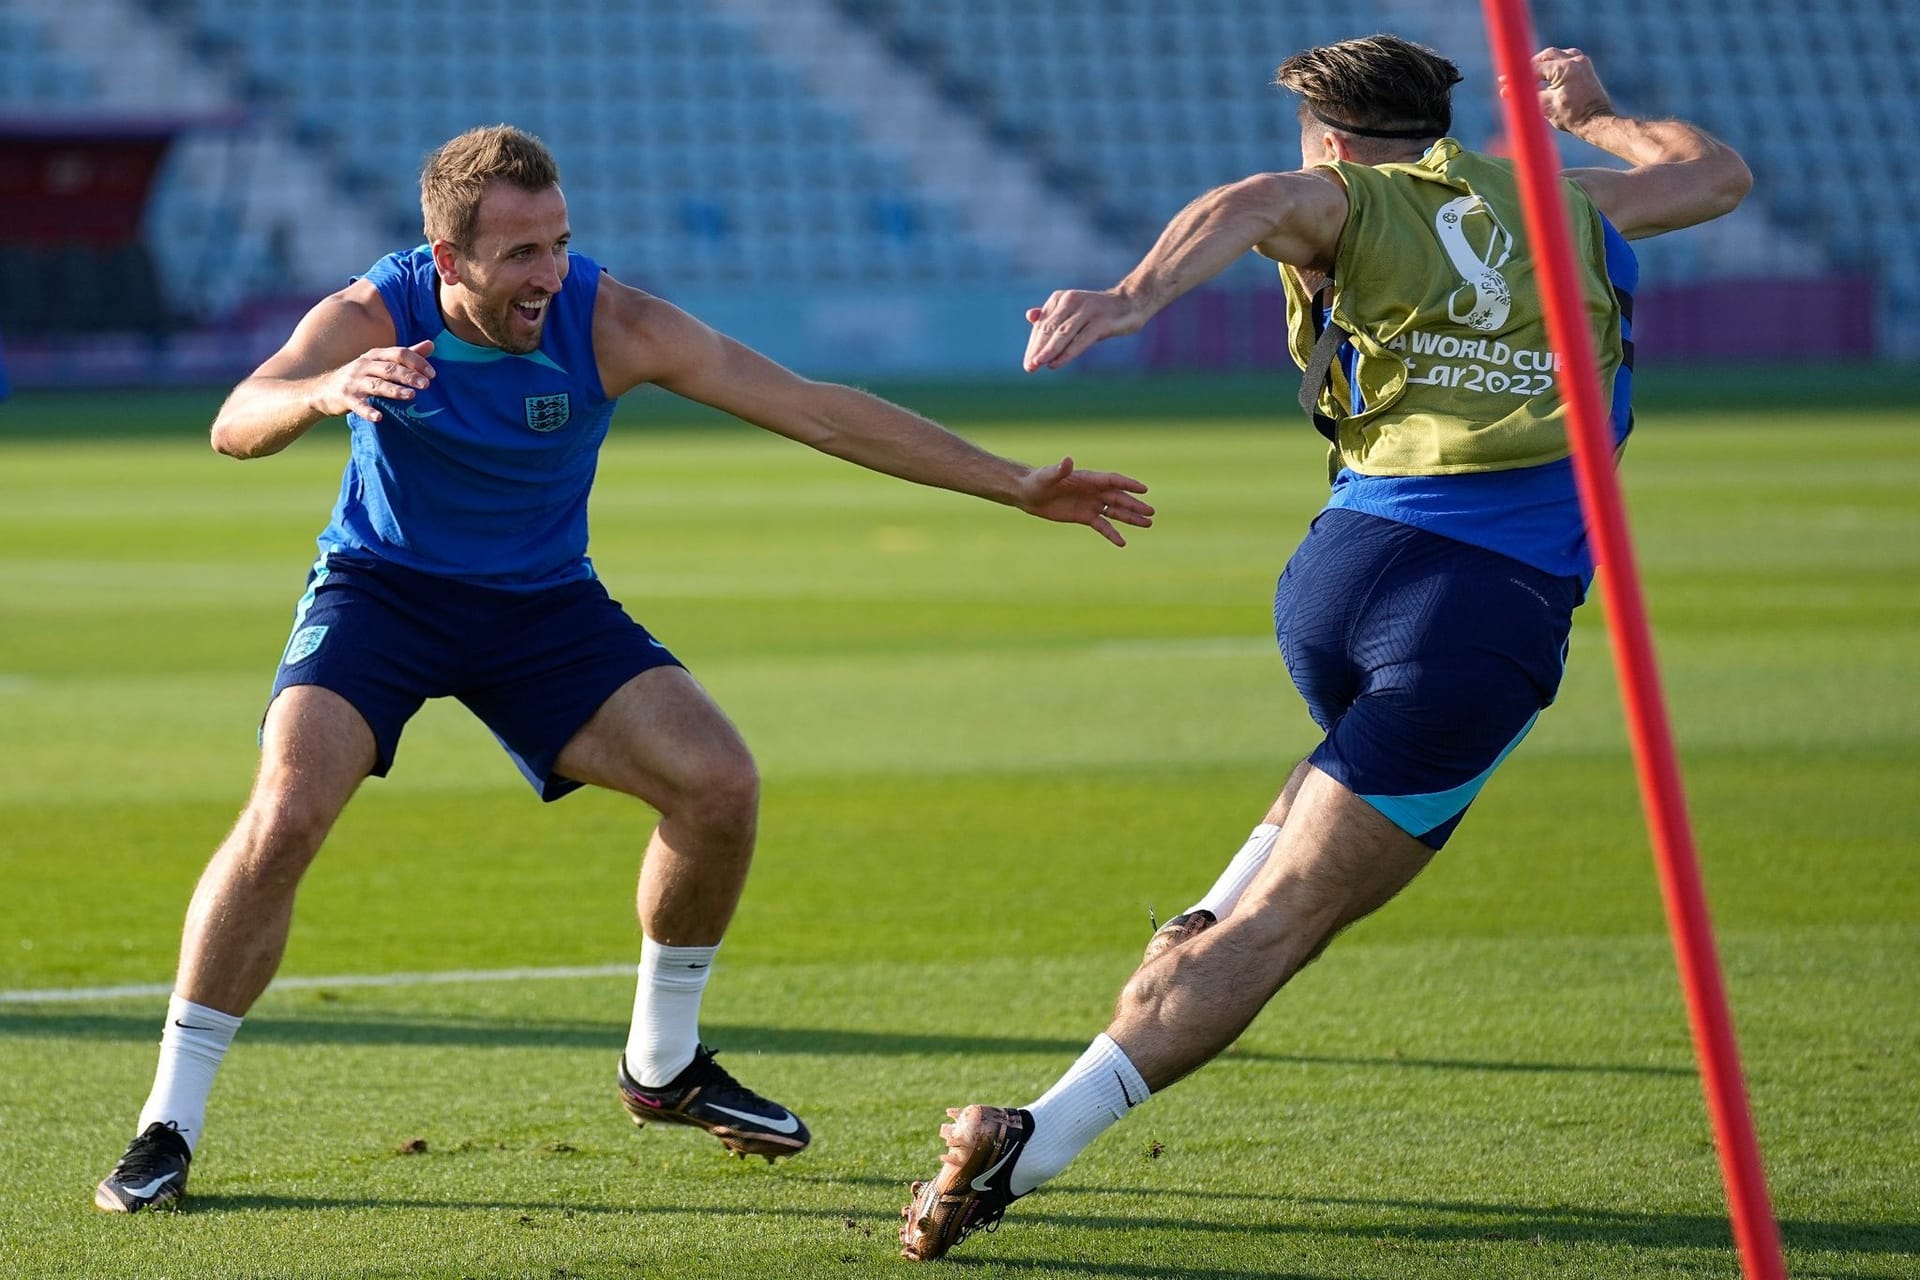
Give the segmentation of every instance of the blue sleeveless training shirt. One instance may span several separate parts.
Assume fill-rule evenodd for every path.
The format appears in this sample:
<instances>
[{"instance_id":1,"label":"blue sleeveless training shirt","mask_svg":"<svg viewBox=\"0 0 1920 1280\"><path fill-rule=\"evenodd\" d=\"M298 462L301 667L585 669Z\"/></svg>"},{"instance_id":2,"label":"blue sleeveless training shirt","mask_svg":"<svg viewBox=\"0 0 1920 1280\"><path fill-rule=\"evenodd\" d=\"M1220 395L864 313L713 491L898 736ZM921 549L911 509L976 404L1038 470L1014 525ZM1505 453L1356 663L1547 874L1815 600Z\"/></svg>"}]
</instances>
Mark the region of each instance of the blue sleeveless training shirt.
<instances>
[{"instance_id":1,"label":"blue sleeveless training shirt","mask_svg":"<svg viewBox=\"0 0 1920 1280\"><path fill-rule=\"evenodd\" d=\"M522 356L464 342L447 330L438 302L436 269L427 246L380 259L366 274L392 314L400 347L432 338L435 378L410 401L374 400L383 418L376 424L350 413L351 453L330 523L319 537L320 551L364 554L427 573L492 587L531 590L595 576L587 554L587 498L615 402L606 397L593 353L592 320L602 268L588 258L570 252L568 277L550 304L539 350Z\"/></svg>"}]
</instances>

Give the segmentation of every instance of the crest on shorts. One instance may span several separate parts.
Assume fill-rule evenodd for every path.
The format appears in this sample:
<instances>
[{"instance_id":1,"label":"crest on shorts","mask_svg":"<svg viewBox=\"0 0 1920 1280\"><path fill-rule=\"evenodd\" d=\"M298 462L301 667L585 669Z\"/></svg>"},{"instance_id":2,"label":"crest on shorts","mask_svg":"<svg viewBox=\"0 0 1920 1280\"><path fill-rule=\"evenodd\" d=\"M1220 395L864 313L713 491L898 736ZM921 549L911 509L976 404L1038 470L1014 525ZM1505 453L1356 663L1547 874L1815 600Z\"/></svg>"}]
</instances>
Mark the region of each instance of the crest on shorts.
<instances>
[{"instance_id":1,"label":"crest on shorts","mask_svg":"<svg viewBox=\"0 0 1920 1280\"><path fill-rule=\"evenodd\" d=\"M548 433L567 425L571 415L570 397L567 392L549 395L526 397L524 401L526 423L535 432Z\"/></svg>"},{"instance_id":2,"label":"crest on shorts","mask_svg":"<svg viewBox=\"0 0 1920 1280\"><path fill-rule=\"evenodd\" d=\"M311 656L319 647L324 640L329 629L328 625L310 625L296 630L289 641L283 660L283 665L293 665Z\"/></svg>"}]
</instances>

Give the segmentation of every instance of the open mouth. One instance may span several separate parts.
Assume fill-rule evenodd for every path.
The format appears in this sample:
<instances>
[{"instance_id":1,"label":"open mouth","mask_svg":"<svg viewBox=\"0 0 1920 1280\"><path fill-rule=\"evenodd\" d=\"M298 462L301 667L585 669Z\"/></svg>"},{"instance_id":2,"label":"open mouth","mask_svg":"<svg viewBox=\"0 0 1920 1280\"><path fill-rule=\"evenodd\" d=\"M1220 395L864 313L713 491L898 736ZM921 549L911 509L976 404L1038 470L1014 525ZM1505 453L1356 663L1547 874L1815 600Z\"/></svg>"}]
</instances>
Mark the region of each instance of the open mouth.
<instances>
[{"instance_id":1,"label":"open mouth","mask_svg":"<svg viewBox=\"0 0 1920 1280\"><path fill-rule=\"evenodd\" d=\"M533 325L540 321L550 300L550 295L529 301L517 302L512 307L513 312L524 321Z\"/></svg>"}]
</instances>

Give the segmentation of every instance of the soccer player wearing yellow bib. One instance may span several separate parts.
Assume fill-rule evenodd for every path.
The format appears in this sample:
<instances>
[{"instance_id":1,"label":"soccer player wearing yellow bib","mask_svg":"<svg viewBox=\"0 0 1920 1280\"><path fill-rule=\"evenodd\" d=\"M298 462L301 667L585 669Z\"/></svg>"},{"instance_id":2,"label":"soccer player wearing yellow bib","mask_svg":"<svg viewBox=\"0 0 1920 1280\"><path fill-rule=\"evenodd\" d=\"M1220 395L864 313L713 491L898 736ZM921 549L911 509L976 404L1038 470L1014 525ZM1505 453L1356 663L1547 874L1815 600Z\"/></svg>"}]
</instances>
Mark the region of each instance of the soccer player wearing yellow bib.
<instances>
[{"instance_id":1,"label":"soccer player wearing yellow bib","mask_svg":"<svg viewBox=\"0 0 1920 1280\"><path fill-rule=\"evenodd\" d=\"M973 1105L953 1111L940 1171L913 1187L901 1236L908 1258L935 1259L1059 1171L1116 1119L1225 1050L1287 981L1349 924L1391 900L1446 842L1483 784L1557 694L1570 625L1592 575L1539 296L1510 163L1464 149L1448 135L1456 67L1428 49L1385 34L1304 51L1281 64L1276 83L1300 95L1302 170L1253 176L1202 195L1175 217L1144 260L1112 290L1059 292L1032 311L1026 369L1059 368L1104 338L1135 332L1164 306L1252 249L1279 263L1303 404L1328 442L1332 495L1278 581L1275 632L1290 675L1325 734L1207 894L1155 933L1105 1032L1049 1091L1023 1109ZM1552 124L1627 161L1631 168L1569 170L1566 175L1595 345L1619 446L1630 428L1631 314L1636 265L1626 241L1694 225L1731 211L1751 185L1737 154L1690 124L1620 117L1580 51L1547 48L1534 59L1540 105Z\"/></svg>"}]
</instances>

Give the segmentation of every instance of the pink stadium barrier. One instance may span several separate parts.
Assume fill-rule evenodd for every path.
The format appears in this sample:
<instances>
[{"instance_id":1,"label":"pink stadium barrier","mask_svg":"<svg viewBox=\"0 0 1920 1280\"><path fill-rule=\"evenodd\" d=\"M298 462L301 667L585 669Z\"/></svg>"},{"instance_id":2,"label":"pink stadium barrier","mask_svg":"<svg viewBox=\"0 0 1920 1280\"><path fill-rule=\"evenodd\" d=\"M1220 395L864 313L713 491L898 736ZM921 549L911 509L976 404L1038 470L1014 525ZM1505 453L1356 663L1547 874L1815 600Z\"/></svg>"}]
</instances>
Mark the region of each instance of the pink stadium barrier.
<instances>
[{"instance_id":1,"label":"pink stadium barrier","mask_svg":"<svg viewBox=\"0 0 1920 1280\"><path fill-rule=\"evenodd\" d=\"M1636 357L1642 366L1697 362L1734 363L1745 361L1826 363L1872 360L1876 349L1875 286L1870 277L1853 275L1800 278L1714 279L1671 285L1648 280L1636 299ZM1116 372L1126 369L1155 372L1272 370L1290 375L1296 372L1286 352L1283 296L1277 283L1205 287L1177 300L1137 337L1094 349L1087 364Z\"/></svg>"}]
</instances>

